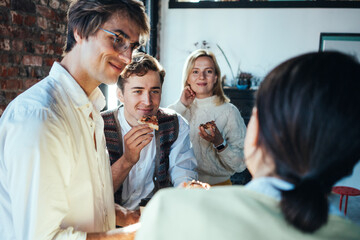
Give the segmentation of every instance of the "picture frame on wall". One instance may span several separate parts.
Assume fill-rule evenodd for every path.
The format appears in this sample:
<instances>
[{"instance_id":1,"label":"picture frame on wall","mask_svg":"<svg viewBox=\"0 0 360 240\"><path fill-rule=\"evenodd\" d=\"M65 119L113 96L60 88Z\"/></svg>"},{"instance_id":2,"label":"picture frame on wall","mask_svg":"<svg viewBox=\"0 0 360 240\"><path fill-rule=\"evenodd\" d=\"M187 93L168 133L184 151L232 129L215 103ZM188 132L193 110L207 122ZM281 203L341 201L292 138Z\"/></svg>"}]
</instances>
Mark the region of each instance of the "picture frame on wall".
<instances>
[{"instance_id":1,"label":"picture frame on wall","mask_svg":"<svg viewBox=\"0 0 360 240\"><path fill-rule=\"evenodd\" d=\"M319 51L339 51L349 55L354 56L360 63L360 33L320 33L320 36Z\"/></svg>"}]
</instances>

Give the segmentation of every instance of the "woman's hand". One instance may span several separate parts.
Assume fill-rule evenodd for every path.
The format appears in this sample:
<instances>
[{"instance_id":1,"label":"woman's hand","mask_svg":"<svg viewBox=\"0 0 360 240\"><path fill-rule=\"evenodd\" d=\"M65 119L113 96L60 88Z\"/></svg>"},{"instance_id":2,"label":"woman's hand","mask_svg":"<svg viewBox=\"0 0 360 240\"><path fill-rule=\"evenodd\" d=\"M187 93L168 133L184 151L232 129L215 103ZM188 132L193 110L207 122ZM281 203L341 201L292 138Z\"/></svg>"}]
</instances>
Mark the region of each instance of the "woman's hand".
<instances>
[{"instance_id":1,"label":"woman's hand","mask_svg":"<svg viewBox=\"0 0 360 240\"><path fill-rule=\"evenodd\" d=\"M185 87L182 93L180 100L184 106L189 107L194 100L196 96L196 93L192 90L190 86L189 85Z\"/></svg>"}]
</instances>

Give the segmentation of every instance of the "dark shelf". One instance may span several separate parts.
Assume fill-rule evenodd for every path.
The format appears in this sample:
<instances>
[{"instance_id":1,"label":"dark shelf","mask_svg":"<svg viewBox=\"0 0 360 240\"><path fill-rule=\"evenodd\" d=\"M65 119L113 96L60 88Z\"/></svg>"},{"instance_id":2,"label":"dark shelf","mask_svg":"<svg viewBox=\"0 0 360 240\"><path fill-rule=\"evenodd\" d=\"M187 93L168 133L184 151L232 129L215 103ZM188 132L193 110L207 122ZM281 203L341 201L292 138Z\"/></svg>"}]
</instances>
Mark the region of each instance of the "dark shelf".
<instances>
[{"instance_id":1,"label":"dark shelf","mask_svg":"<svg viewBox=\"0 0 360 240\"><path fill-rule=\"evenodd\" d=\"M239 110L243 118L246 125L247 125L250 119L252 113L252 109L254 105L255 101L255 96L256 90L240 90L235 87L225 87L223 88L225 95L227 95L230 99L232 104L234 104Z\"/></svg>"},{"instance_id":2,"label":"dark shelf","mask_svg":"<svg viewBox=\"0 0 360 240\"><path fill-rule=\"evenodd\" d=\"M230 98L230 102L236 106L239 110L243 118L246 125L247 125L250 119L252 113L252 109L254 105L255 101L255 96L256 90L239 90L238 88L234 87L225 87L223 88L225 95L226 95ZM249 182L252 178L251 174L250 173L246 168L243 172L237 173L236 173L230 178L232 183L235 185L244 185Z\"/></svg>"}]
</instances>

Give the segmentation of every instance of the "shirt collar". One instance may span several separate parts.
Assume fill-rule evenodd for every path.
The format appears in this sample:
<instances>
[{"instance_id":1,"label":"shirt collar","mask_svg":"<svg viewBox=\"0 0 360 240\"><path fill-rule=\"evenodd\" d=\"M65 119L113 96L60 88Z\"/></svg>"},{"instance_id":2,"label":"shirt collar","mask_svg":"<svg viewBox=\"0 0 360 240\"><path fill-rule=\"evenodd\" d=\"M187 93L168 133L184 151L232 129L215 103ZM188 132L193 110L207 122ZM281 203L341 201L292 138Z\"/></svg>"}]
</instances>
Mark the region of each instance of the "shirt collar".
<instances>
[{"instance_id":1,"label":"shirt collar","mask_svg":"<svg viewBox=\"0 0 360 240\"><path fill-rule=\"evenodd\" d=\"M261 178L256 178L252 180L247 184L246 183L245 187L256 192L264 194L270 197L272 197L280 201L281 199L281 194L280 190L290 190L294 188L293 184L281 179L273 177L259 177ZM334 215L343 216L343 213L339 211L339 209L330 202L329 203L329 213Z\"/></svg>"},{"instance_id":2,"label":"shirt collar","mask_svg":"<svg viewBox=\"0 0 360 240\"><path fill-rule=\"evenodd\" d=\"M91 94L90 93L89 99L92 103L94 107L97 111L101 111L105 106L106 105L106 101L105 97L99 87L96 87Z\"/></svg>"},{"instance_id":3,"label":"shirt collar","mask_svg":"<svg viewBox=\"0 0 360 240\"><path fill-rule=\"evenodd\" d=\"M50 71L49 76L57 80L60 79L59 84L64 88L65 92L72 100L76 107L83 109L83 108L90 109L90 106L92 106L98 111L102 110L106 106L106 101L104 96L99 88L95 88L93 92L88 97L82 88L70 74L66 69L57 62L54 63Z\"/></svg>"},{"instance_id":4,"label":"shirt collar","mask_svg":"<svg viewBox=\"0 0 360 240\"><path fill-rule=\"evenodd\" d=\"M124 107L120 107L118 112L118 116L119 122L121 127L124 132L125 133L126 133L131 130L131 127L125 118L124 111Z\"/></svg>"},{"instance_id":5,"label":"shirt collar","mask_svg":"<svg viewBox=\"0 0 360 240\"><path fill-rule=\"evenodd\" d=\"M257 192L261 193L279 200L281 199L281 194L280 190L290 190L294 188L294 185L288 182L278 178L272 177L259 177L261 178L256 178L249 182L246 186L246 188L250 189Z\"/></svg>"}]
</instances>

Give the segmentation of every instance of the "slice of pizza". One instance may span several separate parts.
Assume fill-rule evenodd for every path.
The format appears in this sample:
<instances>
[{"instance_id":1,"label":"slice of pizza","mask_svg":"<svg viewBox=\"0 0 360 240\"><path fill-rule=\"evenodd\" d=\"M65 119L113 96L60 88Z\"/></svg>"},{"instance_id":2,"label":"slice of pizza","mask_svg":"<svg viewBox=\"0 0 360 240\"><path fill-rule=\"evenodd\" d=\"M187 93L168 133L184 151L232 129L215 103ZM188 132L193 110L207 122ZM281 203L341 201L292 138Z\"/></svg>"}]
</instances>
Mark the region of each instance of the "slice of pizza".
<instances>
[{"instance_id":1,"label":"slice of pizza","mask_svg":"<svg viewBox=\"0 0 360 240\"><path fill-rule=\"evenodd\" d=\"M146 124L151 128L157 130L159 129L158 121L156 116L145 116L141 117L138 121L138 123L142 124Z\"/></svg>"},{"instance_id":2,"label":"slice of pizza","mask_svg":"<svg viewBox=\"0 0 360 240\"><path fill-rule=\"evenodd\" d=\"M203 127L205 130L208 129L212 128L214 130L216 126L215 121L210 121L208 122L204 123L206 124L200 124L200 127Z\"/></svg>"}]
</instances>

